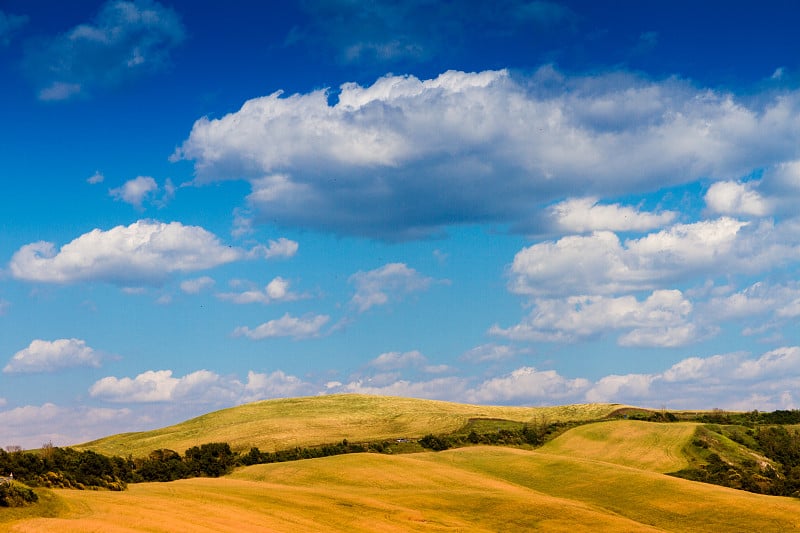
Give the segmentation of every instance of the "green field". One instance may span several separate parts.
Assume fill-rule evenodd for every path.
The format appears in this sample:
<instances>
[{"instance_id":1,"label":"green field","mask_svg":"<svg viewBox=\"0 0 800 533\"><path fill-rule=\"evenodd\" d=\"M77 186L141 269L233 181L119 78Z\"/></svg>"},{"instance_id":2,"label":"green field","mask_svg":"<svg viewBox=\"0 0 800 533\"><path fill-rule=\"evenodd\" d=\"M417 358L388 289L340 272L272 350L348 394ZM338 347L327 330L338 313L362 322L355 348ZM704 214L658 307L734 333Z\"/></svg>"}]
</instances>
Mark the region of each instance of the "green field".
<instances>
[{"instance_id":1,"label":"green field","mask_svg":"<svg viewBox=\"0 0 800 533\"><path fill-rule=\"evenodd\" d=\"M420 399L358 395L331 395L323 396L262 401L214 412L176 425L152 431L116 435L73 447L80 449L88 449L108 455L145 456L152 450L166 448L182 452L192 446L207 442L228 442L234 450L245 451L254 446L267 451L337 442L346 439L355 442L402 438L417 438L429 433L450 433L465 425L471 418L494 418L525 422L537 417L544 417L550 421L582 421L603 418L621 406L614 404L587 404L552 407L505 407L472 405Z\"/></svg>"},{"instance_id":2,"label":"green field","mask_svg":"<svg viewBox=\"0 0 800 533\"><path fill-rule=\"evenodd\" d=\"M475 446L444 451L392 455L362 453L239 468L224 478L195 478L166 483L131 484L126 492L59 490L39 490L42 504L15 510L0 509L0 532L68 532L283 531L401 532L406 531L524 531L777 532L800 530L800 500L755 494L680 479L664 474L685 467L689 459L683 455L688 443L698 435L699 424L610 420L573 427L539 449ZM231 441L239 438L240 448L261 443L283 444L290 434L297 443L332 442L341 438L362 439L419 435L431 431L431 424L442 431L456 431L473 418L494 419L485 422L489 428L545 416L540 409L471 406L409 399L342 396L264 402L211 414L158 432L117 436L97 441L101 444L127 442L145 449L155 441L174 448L215 439ZM604 417L616 406L549 407L548 420L586 420ZM279 436L251 433L249 442L241 428L268 427ZM342 413L343 409L358 409L364 412ZM222 428L212 425L222 421L230 423Z\"/></svg>"}]
</instances>

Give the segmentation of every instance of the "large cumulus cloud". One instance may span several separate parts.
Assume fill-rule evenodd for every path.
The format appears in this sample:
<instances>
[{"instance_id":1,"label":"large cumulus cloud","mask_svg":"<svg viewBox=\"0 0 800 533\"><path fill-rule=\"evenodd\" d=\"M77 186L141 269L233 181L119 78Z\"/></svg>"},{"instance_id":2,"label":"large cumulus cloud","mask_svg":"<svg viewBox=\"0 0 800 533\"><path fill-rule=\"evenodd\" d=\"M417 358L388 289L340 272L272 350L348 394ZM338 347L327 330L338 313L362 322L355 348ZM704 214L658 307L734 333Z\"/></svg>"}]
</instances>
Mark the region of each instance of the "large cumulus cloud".
<instances>
[{"instance_id":1,"label":"large cumulus cloud","mask_svg":"<svg viewBox=\"0 0 800 533\"><path fill-rule=\"evenodd\" d=\"M603 197L654 190L703 178L721 180L740 177L760 168L772 169L767 175L786 176L784 166L800 156L800 96L793 92L751 103L724 92L696 88L678 79L651 81L624 72L570 78L546 66L530 77L516 76L505 70L471 73L448 71L432 79L388 75L365 87L352 83L342 85L337 95L325 90L287 96L279 92L247 101L241 108L218 119L200 118L173 158L194 161L197 184L229 179L246 179L253 185L249 201L257 217L282 224L381 238L404 239L433 235L450 225L469 223L505 223L527 231L542 223L536 209L576 194ZM669 220L665 214L648 222Z\"/></svg>"}]
</instances>

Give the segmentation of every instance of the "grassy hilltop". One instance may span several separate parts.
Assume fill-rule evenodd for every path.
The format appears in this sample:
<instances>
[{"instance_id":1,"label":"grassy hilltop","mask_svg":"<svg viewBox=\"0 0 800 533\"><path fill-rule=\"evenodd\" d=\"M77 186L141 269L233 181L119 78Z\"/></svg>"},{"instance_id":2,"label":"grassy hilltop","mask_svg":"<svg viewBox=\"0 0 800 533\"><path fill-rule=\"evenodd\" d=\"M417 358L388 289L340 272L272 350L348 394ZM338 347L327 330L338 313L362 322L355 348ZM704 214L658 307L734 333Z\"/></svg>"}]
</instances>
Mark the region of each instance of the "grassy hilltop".
<instances>
[{"instance_id":1,"label":"grassy hilltop","mask_svg":"<svg viewBox=\"0 0 800 533\"><path fill-rule=\"evenodd\" d=\"M143 456L155 449L167 448L181 452L189 447L207 442L228 442L235 451L245 451L254 446L266 451L336 442L346 438L351 441L365 441L400 438L417 438L429 433L447 433L457 430L473 418L493 418L525 422L541 416L551 421L583 421L601 418L622 407L618 404L585 404L551 407L507 407L472 405L422 399L346 394L261 401L214 412L168 427L151 431L115 435L80 445L74 448L91 450L108 455Z\"/></svg>"},{"instance_id":2,"label":"grassy hilltop","mask_svg":"<svg viewBox=\"0 0 800 533\"><path fill-rule=\"evenodd\" d=\"M699 459L687 450L700 439L726 446L713 449L730 457L743 451L732 442L697 422L664 423L614 419L573 427L540 448L473 446L444 451L394 455L362 453L244 467L223 478L195 478L166 483L135 483L124 492L39 489L41 505L7 512L0 508L0 532L132 532L136 531L267 532L343 531L353 532L455 531L660 532L779 532L800 530L800 499L761 495L667 476ZM487 407L408 399L359 396L335 396L262 402L217 412L158 431L114 436L84 445L106 452L124 444L143 450L164 446L176 449L215 439L237 442L240 450L250 446L273 447L361 439L408 437L456 431L474 417L522 422L545 416L550 420L601 420L620 406L593 405L540 408Z\"/></svg>"}]
</instances>

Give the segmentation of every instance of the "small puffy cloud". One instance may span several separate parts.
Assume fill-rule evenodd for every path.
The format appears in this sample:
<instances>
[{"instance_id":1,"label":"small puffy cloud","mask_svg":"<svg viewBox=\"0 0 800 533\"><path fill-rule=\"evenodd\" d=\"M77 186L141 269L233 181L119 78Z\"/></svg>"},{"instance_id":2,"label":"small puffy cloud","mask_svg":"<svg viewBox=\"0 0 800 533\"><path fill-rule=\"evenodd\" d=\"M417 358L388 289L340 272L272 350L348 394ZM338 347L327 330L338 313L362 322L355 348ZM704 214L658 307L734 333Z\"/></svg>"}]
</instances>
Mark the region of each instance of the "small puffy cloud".
<instances>
[{"instance_id":1,"label":"small puffy cloud","mask_svg":"<svg viewBox=\"0 0 800 533\"><path fill-rule=\"evenodd\" d=\"M138 209L142 209L142 202L152 193L158 190L158 186L156 182L152 177L146 176L140 176L128 181L120 187L109 190L109 194L116 199L123 201L132 205Z\"/></svg>"},{"instance_id":2,"label":"small puffy cloud","mask_svg":"<svg viewBox=\"0 0 800 533\"><path fill-rule=\"evenodd\" d=\"M13 276L20 280L51 283L64 283L102 281L123 286L133 286L159 283L175 272L189 272L207 269L223 264L246 258L249 254L243 250L224 246L216 236L198 226L185 226L179 222L165 223L141 220L128 226L118 226L106 231L96 229L79 237L57 250L53 243L41 241L23 246L12 257L9 267Z\"/></svg>"},{"instance_id":3,"label":"small puffy cloud","mask_svg":"<svg viewBox=\"0 0 800 533\"><path fill-rule=\"evenodd\" d=\"M676 212L668 211L660 213L653 213L641 212L634 208L617 204L605 205L598 204L598 198L571 198L552 206L549 210L550 221L556 230L573 233L582 233L600 230L617 231L644 231L664 226L672 222L676 216Z\"/></svg>"},{"instance_id":4,"label":"small puffy cloud","mask_svg":"<svg viewBox=\"0 0 800 533\"><path fill-rule=\"evenodd\" d=\"M448 226L468 224L505 224L522 233L542 223L535 210L581 191L593 198L615 197L695 182L699 179L724 180L800 160L800 133L795 126L800 118L800 91L782 93L744 101L729 93L696 87L675 78L651 81L622 71L590 76L568 76L546 66L527 78L504 71L464 72L449 71L431 79L388 75L367 86L347 82L336 91L321 90L288 96L279 91L246 101L239 110L216 119L200 118L173 158L194 161L196 184L229 179L246 179L253 188L248 200L254 221L390 240L419 239L442 234ZM620 205L571 205L563 221L567 226L655 227L670 218L670 213L645 213ZM758 202L741 187L732 197L717 187L708 198L726 212L759 212Z\"/></svg>"},{"instance_id":5,"label":"small puffy cloud","mask_svg":"<svg viewBox=\"0 0 800 533\"><path fill-rule=\"evenodd\" d=\"M104 175L101 172L97 171L85 181L87 182L87 183L92 185L102 183L105 179Z\"/></svg>"},{"instance_id":6,"label":"small puffy cloud","mask_svg":"<svg viewBox=\"0 0 800 533\"><path fill-rule=\"evenodd\" d=\"M371 307L388 303L390 299L399 299L406 294L425 290L433 283L433 279L423 276L415 270L402 263L391 263L370 271L360 271L350 276L349 283L356 287L356 292L351 301L361 312L368 311Z\"/></svg>"},{"instance_id":7,"label":"small puffy cloud","mask_svg":"<svg viewBox=\"0 0 800 533\"><path fill-rule=\"evenodd\" d=\"M304 296L290 291L290 282L282 277L276 277L262 289L252 288L243 292L233 293L218 293L216 297L238 304L260 303L265 304L270 304L276 302L283 302L294 301Z\"/></svg>"},{"instance_id":8,"label":"small puffy cloud","mask_svg":"<svg viewBox=\"0 0 800 533\"><path fill-rule=\"evenodd\" d=\"M299 244L295 241L282 237L276 240L269 240L268 245L266 246L261 245L253 249L253 254L263 255L264 258L269 259L291 258L296 254L299 248Z\"/></svg>"},{"instance_id":9,"label":"small puffy cloud","mask_svg":"<svg viewBox=\"0 0 800 533\"><path fill-rule=\"evenodd\" d=\"M567 398L573 398L589 388L590 382L584 378L567 379L552 370L540 371L532 367L522 367L507 375L490 379L478 385L474 390L470 391L467 397L469 401L480 403L511 403L551 401Z\"/></svg>"},{"instance_id":10,"label":"small puffy cloud","mask_svg":"<svg viewBox=\"0 0 800 533\"><path fill-rule=\"evenodd\" d=\"M711 185L705 195L705 201L709 210L718 214L761 217L770 213L769 203L754 189L756 184L752 182L746 183L727 181L721 181Z\"/></svg>"},{"instance_id":11,"label":"small puffy cloud","mask_svg":"<svg viewBox=\"0 0 800 533\"><path fill-rule=\"evenodd\" d=\"M171 50L184 39L184 28L177 14L172 10L152 0L108 0L101 8L93 22L76 26L64 33L30 47L26 59L27 68L38 87L38 97L43 100L64 100L80 95L87 95L97 89L109 87L161 68L167 63Z\"/></svg>"},{"instance_id":12,"label":"small puffy cloud","mask_svg":"<svg viewBox=\"0 0 800 533\"><path fill-rule=\"evenodd\" d=\"M28 17L24 15L18 15L7 13L1 10L0 11L0 45L7 46L16 32L26 25L28 21Z\"/></svg>"},{"instance_id":13,"label":"small puffy cloud","mask_svg":"<svg viewBox=\"0 0 800 533\"><path fill-rule=\"evenodd\" d=\"M642 302L631 296L614 297L594 296L573 296L563 300L549 299L535 299L532 311L520 324L507 328L502 328L496 325L491 328L488 333L516 340L531 340L549 342L569 342L599 336L610 331L626 331L619 339L620 345L641 346L676 346L683 345L696 338L696 328L687 322L693 306L679 290L659 290L653 292Z\"/></svg>"},{"instance_id":14,"label":"small puffy cloud","mask_svg":"<svg viewBox=\"0 0 800 533\"><path fill-rule=\"evenodd\" d=\"M124 183L121 187L115 188L109 190L109 195L119 201L122 201L133 206L138 210L143 210L143 205L145 201L151 202L158 207L164 207L174 196L176 189L171 180L167 179L163 187L159 186L154 178L147 176L140 176ZM159 191L163 191L160 197L155 196Z\"/></svg>"},{"instance_id":15,"label":"small puffy cloud","mask_svg":"<svg viewBox=\"0 0 800 533\"><path fill-rule=\"evenodd\" d=\"M277 240L270 240L267 249L265 253L265 257L270 258L276 258L280 257L287 258L293 257L297 252L299 246L297 242L284 238L280 238Z\"/></svg>"},{"instance_id":16,"label":"small puffy cloud","mask_svg":"<svg viewBox=\"0 0 800 533\"><path fill-rule=\"evenodd\" d=\"M33 340L28 347L17 352L3 369L3 373L26 373L51 372L65 368L80 366L100 367L103 355L87 345L84 340L72 338L70 339L60 339L53 341Z\"/></svg>"},{"instance_id":17,"label":"small puffy cloud","mask_svg":"<svg viewBox=\"0 0 800 533\"><path fill-rule=\"evenodd\" d=\"M234 330L234 336L244 336L254 340L259 340L267 338L287 337L291 337L297 340L316 337L320 336L322 327L329 322L330 318L328 315L307 315L303 317L294 317L287 313L280 318L272 320L262 324L253 329L244 326L238 327Z\"/></svg>"},{"instance_id":18,"label":"small puffy cloud","mask_svg":"<svg viewBox=\"0 0 800 533\"><path fill-rule=\"evenodd\" d=\"M185 280L180 283L180 287L183 292L189 294L198 294L204 290L214 286L215 282L213 279L207 276L204 276L194 279Z\"/></svg>"}]
</instances>

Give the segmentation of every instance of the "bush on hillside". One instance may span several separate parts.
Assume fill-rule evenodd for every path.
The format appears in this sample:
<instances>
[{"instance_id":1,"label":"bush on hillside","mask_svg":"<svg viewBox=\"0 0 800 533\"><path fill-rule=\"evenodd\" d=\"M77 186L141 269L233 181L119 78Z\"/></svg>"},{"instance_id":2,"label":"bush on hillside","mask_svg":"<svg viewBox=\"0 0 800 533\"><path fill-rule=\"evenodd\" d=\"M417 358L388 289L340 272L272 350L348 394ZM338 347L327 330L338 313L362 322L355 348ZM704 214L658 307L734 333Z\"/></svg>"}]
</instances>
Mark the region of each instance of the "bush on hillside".
<instances>
[{"instance_id":1,"label":"bush on hillside","mask_svg":"<svg viewBox=\"0 0 800 533\"><path fill-rule=\"evenodd\" d=\"M17 482L2 482L0 485L0 507L19 507L38 502L38 495L28 487Z\"/></svg>"}]
</instances>

